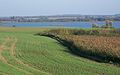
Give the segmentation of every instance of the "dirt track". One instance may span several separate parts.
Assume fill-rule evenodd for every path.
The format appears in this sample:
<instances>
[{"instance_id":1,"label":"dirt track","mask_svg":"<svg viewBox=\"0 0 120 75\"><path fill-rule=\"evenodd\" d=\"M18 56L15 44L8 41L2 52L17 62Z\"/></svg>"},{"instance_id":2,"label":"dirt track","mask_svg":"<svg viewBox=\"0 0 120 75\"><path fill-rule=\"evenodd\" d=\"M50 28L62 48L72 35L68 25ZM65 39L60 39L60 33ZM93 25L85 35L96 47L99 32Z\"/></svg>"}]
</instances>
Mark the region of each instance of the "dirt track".
<instances>
[{"instance_id":1,"label":"dirt track","mask_svg":"<svg viewBox=\"0 0 120 75\"><path fill-rule=\"evenodd\" d=\"M10 38L8 36L3 43L2 44L1 46L0 44L0 60L5 63L7 64L7 60L2 56L2 51L7 48L6 47L5 45L10 41Z\"/></svg>"},{"instance_id":2,"label":"dirt track","mask_svg":"<svg viewBox=\"0 0 120 75\"><path fill-rule=\"evenodd\" d=\"M19 67L19 68L9 63L9 62L2 54L2 53L5 49L9 50L10 54L14 57L13 58L16 62L17 63L22 65L26 67L28 67L35 71L40 72L41 72L47 75L52 75L46 72L42 71L41 71L32 67L31 67L27 64L26 64L20 60L15 57L16 56L15 47L16 49L16 44L18 40L17 38L13 37L7 37L6 39L5 37L5 41L0 45L0 61L1 61L6 64L20 71L22 71L29 75L33 75L33 74L27 71L26 71ZM7 44L10 44L8 47Z\"/></svg>"}]
</instances>

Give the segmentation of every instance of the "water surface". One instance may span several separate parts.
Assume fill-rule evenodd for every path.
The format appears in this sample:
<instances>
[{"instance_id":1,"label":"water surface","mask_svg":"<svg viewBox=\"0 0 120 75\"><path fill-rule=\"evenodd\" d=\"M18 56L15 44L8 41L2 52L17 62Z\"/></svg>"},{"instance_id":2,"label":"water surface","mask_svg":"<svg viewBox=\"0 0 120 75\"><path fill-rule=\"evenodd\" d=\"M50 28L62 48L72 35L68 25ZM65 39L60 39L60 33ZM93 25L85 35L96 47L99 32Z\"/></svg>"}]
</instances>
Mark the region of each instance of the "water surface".
<instances>
[{"instance_id":1,"label":"water surface","mask_svg":"<svg viewBox=\"0 0 120 75\"><path fill-rule=\"evenodd\" d=\"M5 26L10 26L11 28L14 24L16 27L65 27L78 28L91 28L92 27L92 23L90 22L31 22L27 23L29 22L25 23L19 22L20 23L14 22L10 22L2 24ZM120 22L113 22L113 26L116 28L120 28ZM100 25L100 26L105 25L105 22L98 22L96 23Z\"/></svg>"}]
</instances>

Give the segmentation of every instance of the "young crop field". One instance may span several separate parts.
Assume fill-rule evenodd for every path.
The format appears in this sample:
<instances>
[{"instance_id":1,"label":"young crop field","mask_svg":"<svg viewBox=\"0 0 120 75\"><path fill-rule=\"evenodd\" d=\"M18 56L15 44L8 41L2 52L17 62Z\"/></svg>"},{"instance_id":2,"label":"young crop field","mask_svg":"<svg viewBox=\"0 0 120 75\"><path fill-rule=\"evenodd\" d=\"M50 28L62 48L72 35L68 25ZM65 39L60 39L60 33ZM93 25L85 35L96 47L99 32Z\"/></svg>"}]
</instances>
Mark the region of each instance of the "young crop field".
<instances>
[{"instance_id":1,"label":"young crop field","mask_svg":"<svg viewBox=\"0 0 120 75\"><path fill-rule=\"evenodd\" d=\"M50 29L43 28L45 29L39 28L2 28L4 27L0 28L0 75L120 75L120 68L117 66L110 64L106 63L102 63L98 62L85 58L81 57L71 54L69 49L66 47L62 45L56 40L48 37L35 35L34 34L41 32L47 31ZM112 40L110 42L115 42L117 41ZM84 37L82 37L78 36L81 38L84 40ZM91 45L94 45L94 42L92 42ZM109 41L110 40L105 39L105 41ZM100 39L104 37L100 37L99 39ZM89 38L92 40L92 37ZM87 38L87 37L85 38L86 40ZM117 38L116 38L114 39L119 39ZM98 41L97 39L96 41ZM90 40L89 42L91 42ZM87 41L86 43L88 43Z\"/></svg>"}]
</instances>

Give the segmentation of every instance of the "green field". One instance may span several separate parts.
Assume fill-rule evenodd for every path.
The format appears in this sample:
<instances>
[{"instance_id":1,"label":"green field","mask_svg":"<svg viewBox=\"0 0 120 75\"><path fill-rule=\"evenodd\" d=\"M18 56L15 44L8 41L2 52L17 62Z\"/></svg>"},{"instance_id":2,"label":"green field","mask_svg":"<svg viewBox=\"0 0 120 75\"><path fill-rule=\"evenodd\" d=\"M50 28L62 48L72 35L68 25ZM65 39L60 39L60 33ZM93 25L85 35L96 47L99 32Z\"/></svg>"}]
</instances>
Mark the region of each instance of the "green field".
<instances>
[{"instance_id":1,"label":"green field","mask_svg":"<svg viewBox=\"0 0 120 75\"><path fill-rule=\"evenodd\" d=\"M0 30L0 75L120 75L120 68L114 65L105 63L99 63L85 58L76 56L77 55L72 55L67 48L62 45L57 41L53 39L47 37L34 35L34 34L48 30L49 29L41 28L5 28L1 27Z\"/></svg>"}]
</instances>

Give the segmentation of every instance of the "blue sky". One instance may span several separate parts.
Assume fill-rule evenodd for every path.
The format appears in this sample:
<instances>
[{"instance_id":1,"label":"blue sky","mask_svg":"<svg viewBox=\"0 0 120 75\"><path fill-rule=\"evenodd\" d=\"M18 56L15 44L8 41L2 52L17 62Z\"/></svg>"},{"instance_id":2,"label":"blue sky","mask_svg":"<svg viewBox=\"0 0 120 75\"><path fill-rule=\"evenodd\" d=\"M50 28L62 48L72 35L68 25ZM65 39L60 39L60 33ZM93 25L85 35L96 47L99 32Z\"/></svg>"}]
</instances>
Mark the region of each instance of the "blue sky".
<instances>
[{"instance_id":1,"label":"blue sky","mask_svg":"<svg viewBox=\"0 0 120 75\"><path fill-rule=\"evenodd\" d=\"M54 15L71 14L75 14L90 15L94 15L92 14L98 15L109 14L107 15L114 14L120 14L120 0L0 0L0 16L31 16L36 15L34 16L43 15Z\"/></svg>"}]
</instances>

